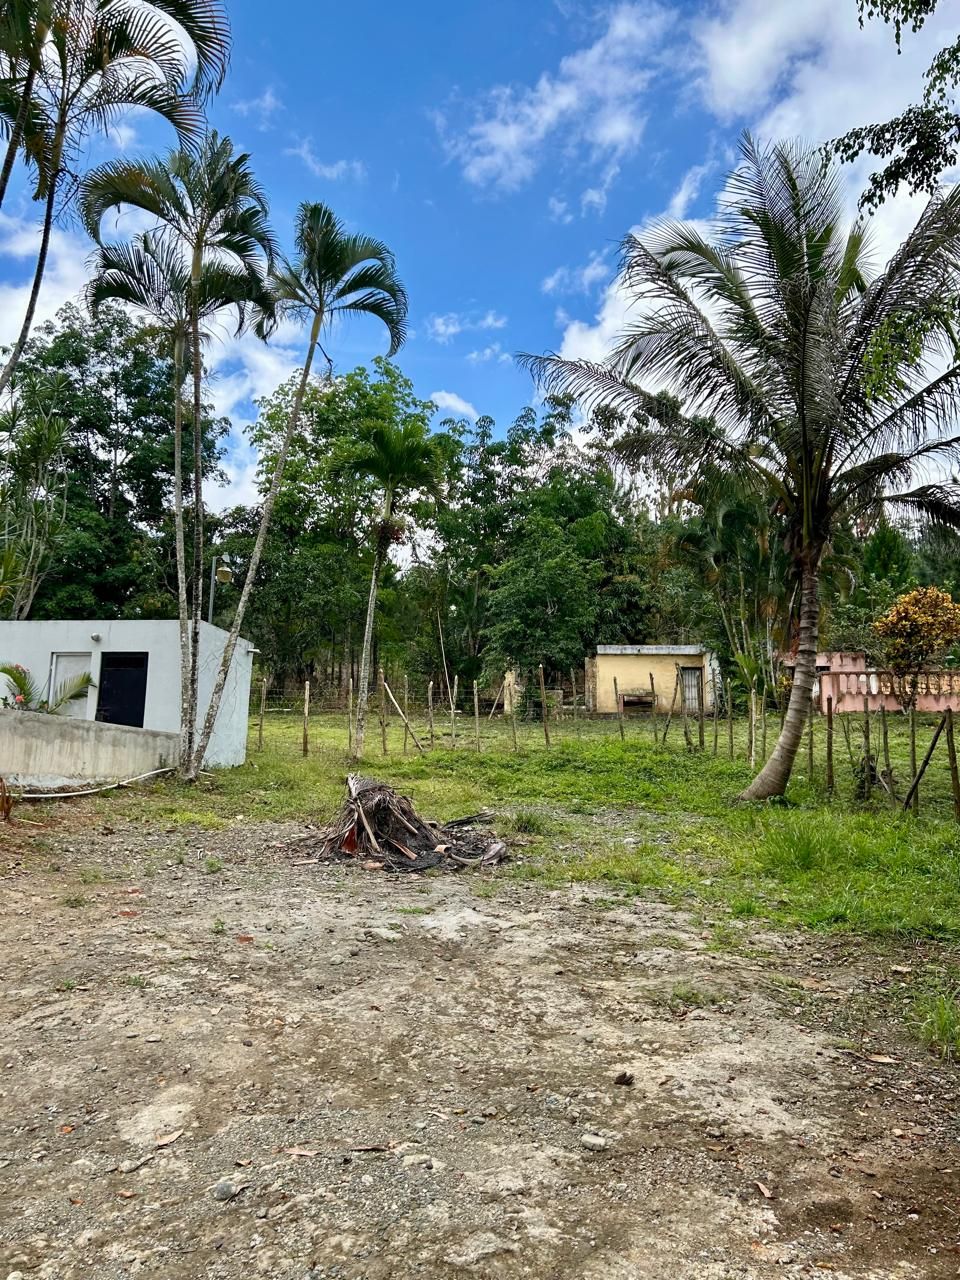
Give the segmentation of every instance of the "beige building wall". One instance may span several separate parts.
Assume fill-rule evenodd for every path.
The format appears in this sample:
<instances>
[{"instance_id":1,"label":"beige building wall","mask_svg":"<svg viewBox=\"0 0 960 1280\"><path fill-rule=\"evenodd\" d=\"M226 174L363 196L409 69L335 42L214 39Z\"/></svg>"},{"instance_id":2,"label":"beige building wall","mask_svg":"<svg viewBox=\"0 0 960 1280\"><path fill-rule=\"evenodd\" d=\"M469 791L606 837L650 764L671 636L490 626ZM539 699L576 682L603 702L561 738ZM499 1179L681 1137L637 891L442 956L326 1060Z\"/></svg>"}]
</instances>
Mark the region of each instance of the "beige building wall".
<instances>
[{"instance_id":1,"label":"beige building wall","mask_svg":"<svg viewBox=\"0 0 960 1280\"><path fill-rule=\"evenodd\" d=\"M698 667L704 670L705 708L712 709L712 692L710 679L708 654L677 654L668 652L660 654L598 654L596 658L589 660L587 680L593 685L594 699L593 710L599 714L616 714L617 709L614 690L614 678L622 696L651 692L651 674L655 687L658 712L668 713L673 698L676 679L676 667ZM679 711L679 696L676 705Z\"/></svg>"}]
</instances>

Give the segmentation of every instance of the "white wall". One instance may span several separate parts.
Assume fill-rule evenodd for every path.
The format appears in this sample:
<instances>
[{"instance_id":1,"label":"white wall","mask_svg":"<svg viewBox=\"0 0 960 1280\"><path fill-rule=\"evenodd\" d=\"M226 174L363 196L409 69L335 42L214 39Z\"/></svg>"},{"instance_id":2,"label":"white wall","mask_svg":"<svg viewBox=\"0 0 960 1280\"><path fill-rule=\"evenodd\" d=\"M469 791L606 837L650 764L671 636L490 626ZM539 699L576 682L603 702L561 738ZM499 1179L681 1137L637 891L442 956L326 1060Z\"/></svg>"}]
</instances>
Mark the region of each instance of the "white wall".
<instances>
[{"instance_id":1,"label":"white wall","mask_svg":"<svg viewBox=\"0 0 960 1280\"><path fill-rule=\"evenodd\" d=\"M89 669L95 685L99 685L100 657L103 652L148 652L148 663L144 729L180 733L180 651L178 622L166 620L59 620L50 621L0 621L0 662L17 662L28 668L46 692L53 653L89 655ZM242 638L237 645L205 763L209 765L232 766L244 763L246 751L248 707L254 648ZM228 633L201 622L198 725L202 725ZM95 686L78 708L83 719L95 720L98 690Z\"/></svg>"},{"instance_id":2,"label":"white wall","mask_svg":"<svg viewBox=\"0 0 960 1280\"><path fill-rule=\"evenodd\" d=\"M0 709L0 776L15 786L51 788L127 779L176 765L179 751L179 735L39 713Z\"/></svg>"}]
</instances>

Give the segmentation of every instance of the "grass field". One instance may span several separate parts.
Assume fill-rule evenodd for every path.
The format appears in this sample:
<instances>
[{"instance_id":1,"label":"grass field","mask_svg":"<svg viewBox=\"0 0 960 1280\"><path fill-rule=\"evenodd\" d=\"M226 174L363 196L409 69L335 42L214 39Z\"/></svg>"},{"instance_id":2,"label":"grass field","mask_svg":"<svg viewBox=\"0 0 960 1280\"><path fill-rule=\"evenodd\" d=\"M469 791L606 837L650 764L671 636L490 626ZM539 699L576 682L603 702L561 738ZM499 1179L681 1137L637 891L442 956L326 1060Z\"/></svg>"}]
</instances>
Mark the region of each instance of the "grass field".
<instances>
[{"instance_id":1,"label":"grass field","mask_svg":"<svg viewBox=\"0 0 960 1280\"><path fill-rule=\"evenodd\" d=\"M487 807L496 812L498 829L513 835L515 856L506 874L556 885L585 881L608 884L612 895L654 891L676 902L726 905L735 921L760 918L777 923L917 938L960 939L960 829L953 819L946 754L941 743L923 785L920 818L899 813L882 791L865 801L857 798L855 764L862 747L862 719L850 719L851 753L839 728L835 745L836 792L830 798L824 791L824 723L815 723L815 768L810 777L805 744L785 803L744 807L735 798L750 776L744 722L735 724L735 760L727 758L726 724L721 723L718 755L714 758L712 725L707 725L705 751L689 750L675 722L667 747L654 747L649 721L629 721L622 741L615 721L554 724L549 751L539 724L522 724L516 752L508 723L483 721L479 753L472 719L460 719L455 751L447 738L421 757L410 741L403 753L403 726L392 718L386 757L375 717L370 726L361 771L387 780L409 794L427 816L445 819ZM311 717L309 756L302 756L302 718L295 713L269 713L261 752L253 723L247 765L207 776L195 787L165 781L135 794L111 793L97 803L147 820L216 827L261 820L324 820L339 803L349 762L344 717L327 714ZM890 744L894 774L901 794L909 777L907 734L901 718L891 717ZM934 723L924 718L919 735L920 755L931 738ZM779 725L770 718L767 739L771 750Z\"/></svg>"}]
</instances>

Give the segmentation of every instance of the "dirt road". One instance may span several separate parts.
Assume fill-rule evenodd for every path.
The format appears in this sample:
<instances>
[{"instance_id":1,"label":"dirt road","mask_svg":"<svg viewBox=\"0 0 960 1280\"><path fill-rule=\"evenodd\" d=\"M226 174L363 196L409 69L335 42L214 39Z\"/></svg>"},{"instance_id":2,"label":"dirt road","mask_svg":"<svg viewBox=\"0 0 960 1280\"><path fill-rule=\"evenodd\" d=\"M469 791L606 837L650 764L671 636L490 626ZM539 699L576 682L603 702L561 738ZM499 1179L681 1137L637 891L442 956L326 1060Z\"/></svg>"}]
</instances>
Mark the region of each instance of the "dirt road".
<instances>
[{"instance_id":1,"label":"dirt road","mask_svg":"<svg viewBox=\"0 0 960 1280\"><path fill-rule=\"evenodd\" d=\"M0 854L4 891L0 930L3 1033L0 1082L0 1279L99 1280L136 1276L369 1280L466 1276L568 1280L730 1280L734 1277L934 1278L960 1275L956 1073L909 1044L883 1011L912 960L834 939L723 933L660 904L640 899L612 905L583 890L550 891L496 877L395 878L361 871L296 866L273 844L291 831L248 828L238 832L95 830Z\"/></svg>"}]
</instances>

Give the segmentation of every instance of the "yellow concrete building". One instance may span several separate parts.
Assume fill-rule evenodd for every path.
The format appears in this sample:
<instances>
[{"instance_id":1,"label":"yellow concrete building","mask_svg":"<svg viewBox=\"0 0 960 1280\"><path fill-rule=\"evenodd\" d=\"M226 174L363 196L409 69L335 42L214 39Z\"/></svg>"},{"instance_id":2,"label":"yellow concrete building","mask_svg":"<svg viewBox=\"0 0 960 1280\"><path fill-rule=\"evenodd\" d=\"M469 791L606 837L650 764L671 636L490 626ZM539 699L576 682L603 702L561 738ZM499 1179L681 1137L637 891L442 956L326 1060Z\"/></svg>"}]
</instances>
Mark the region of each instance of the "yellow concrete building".
<instances>
[{"instance_id":1,"label":"yellow concrete building","mask_svg":"<svg viewBox=\"0 0 960 1280\"><path fill-rule=\"evenodd\" d=\"M677 681L681 679L688 713L696 714L703 696L705 711L713 711L714 672L719 683L715 656L700 645L658 645L600 645L594 658L587 659L585 666L586 705L588 712L612 715L617 713L615 682L625 714L640 712L649 713L655 695L658 712L668 713L676 693L676 711L680 712L681 704Z\"/></svg>"}]
</instances>

